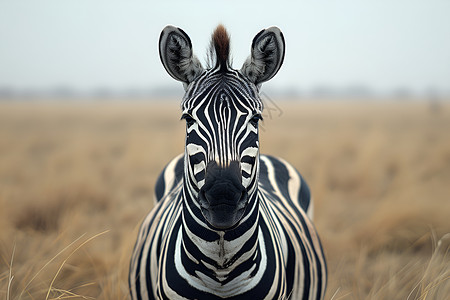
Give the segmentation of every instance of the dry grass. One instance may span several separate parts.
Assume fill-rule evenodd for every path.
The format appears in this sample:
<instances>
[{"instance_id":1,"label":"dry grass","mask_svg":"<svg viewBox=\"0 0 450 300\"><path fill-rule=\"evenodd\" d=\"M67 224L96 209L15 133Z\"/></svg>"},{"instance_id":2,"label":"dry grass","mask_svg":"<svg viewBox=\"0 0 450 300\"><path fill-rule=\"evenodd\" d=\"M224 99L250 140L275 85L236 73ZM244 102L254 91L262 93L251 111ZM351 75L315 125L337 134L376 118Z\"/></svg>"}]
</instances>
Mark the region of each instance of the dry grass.
<instances>
[{"instance_id":1,"label":"dry grass","mask_svg":"<svg viewBox=\"0 0 450 300\"><path fill-rule=\"evenodd\" d=\"M158 173L169 159L183 150L184 126L179 120L178 103L113 103L107 102L85 103L18 103L2 102L0 106L0 299L128 299L127 283L128 261L140 221L151 207L154 182ZM261 137L262 152L279 155L291 162L303 173L310 185L316 202L316 225L322 238L329 265L329 285L326 299L443 299L450 294L450 236L443 236L450 231L450 138L450 106L446 104L432 109L425 103L401 103L333 102L319 101L302 103L278 102L282 115L276 109L266 116ZM275 106L269 102L267 112Z\"/></svg>"}]
</instances>

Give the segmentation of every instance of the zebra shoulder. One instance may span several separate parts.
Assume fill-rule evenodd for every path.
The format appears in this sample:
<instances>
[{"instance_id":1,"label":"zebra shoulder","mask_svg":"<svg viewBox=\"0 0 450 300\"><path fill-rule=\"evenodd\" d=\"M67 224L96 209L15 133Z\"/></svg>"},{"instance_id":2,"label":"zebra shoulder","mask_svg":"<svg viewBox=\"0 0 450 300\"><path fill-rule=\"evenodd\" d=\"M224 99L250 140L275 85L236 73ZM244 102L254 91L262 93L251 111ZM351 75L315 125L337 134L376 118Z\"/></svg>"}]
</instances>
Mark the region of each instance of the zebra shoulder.
<instances>
[{"instance_id":1,"label":"zebra shoulder","mask_svg":"<svg viewBox=\"0 0 450 300\"><path fill-rule=\"evenodd\" d=\"M184 167L184 154L180 154L173 159L167 164L159 175L156 181L155 188L155 202L157 203L173 190L178 184L182 180Z\"/></svg>"},{"instance_id":2,"label":"zebra shoulder","mask_svg":"<svg viewBox=\"0 0 450 300\"><path fill-rule=\"evenodd\" d=\"M289 163L283 159L268 155L260 155L260 181L264 189L273 191L274 194L279 193L285 199L298 205L306 212L311 220L313 216L313 203L309 187L301 174Z\"/></svg>"}]
</instances>

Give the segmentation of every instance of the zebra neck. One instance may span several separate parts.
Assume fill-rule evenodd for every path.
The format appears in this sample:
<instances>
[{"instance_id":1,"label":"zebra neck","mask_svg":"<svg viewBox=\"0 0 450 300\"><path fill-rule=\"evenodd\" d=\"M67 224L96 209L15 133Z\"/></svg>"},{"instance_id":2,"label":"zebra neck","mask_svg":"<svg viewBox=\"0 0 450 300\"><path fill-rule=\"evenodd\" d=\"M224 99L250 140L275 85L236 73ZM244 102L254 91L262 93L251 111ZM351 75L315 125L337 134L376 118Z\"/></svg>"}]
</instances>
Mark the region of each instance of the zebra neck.
<instances>
[{"instance_id":1,"label":"zebra neck","mask_svg":"<svg viewBox=\"0 0 450 300\"><path fill-rule=\"evenodd\" d=\"M237 227L227 231L220 231L211 229L208 225L195 205L192 205L191 199L184 199L183 203L181 236L182 244L181 251L193 268L201 269L206 272L214 272L216 278L221 278L225 280L230 272L239 266L245 269L254 267L254 263L260 260L254 258L261 253L258 241L259 230L259 204L256 193L250 198L248 210Z\"/></svg>"}]
</instances>

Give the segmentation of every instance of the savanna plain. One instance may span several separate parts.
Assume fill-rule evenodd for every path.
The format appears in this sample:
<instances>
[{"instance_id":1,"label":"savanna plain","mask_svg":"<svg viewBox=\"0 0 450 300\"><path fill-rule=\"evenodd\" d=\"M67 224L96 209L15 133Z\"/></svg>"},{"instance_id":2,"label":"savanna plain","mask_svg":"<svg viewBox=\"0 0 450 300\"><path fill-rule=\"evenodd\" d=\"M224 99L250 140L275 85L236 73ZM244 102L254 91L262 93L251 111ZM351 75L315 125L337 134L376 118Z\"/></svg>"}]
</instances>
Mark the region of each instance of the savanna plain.
<instances>
[{"instance_id":1,"label":"savanna plain","mask_svg":"<svg viewBox=\"0 0 450 300\"><path fill-rule=\"evenodd\" d=\"M128 299L127 273L129 260L139 225L153 205L153 188L157 175L170 159L184 150L184 123L180 119L179 102L171 100L137 101L0 101L0 299ZM450 102L408 101L302 101L266 99L266 108L260 134L261 152L280 156L291 162L303 175L309 184L315 201L315 224L321 237L328 262L329 279L326 299L449 299L450 289Z\"/></svg>"}]
</instances>

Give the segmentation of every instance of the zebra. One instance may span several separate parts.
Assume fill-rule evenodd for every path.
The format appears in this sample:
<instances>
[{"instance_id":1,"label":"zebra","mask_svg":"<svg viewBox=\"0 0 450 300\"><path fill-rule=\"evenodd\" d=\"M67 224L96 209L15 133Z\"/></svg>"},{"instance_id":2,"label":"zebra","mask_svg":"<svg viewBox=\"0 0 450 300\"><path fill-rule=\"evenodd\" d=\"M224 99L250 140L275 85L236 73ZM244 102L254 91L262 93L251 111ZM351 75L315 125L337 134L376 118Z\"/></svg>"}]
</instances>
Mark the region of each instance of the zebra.
<instances>
[{"instance_id":1,"label":"zebra","mask_svg":"<svg viewBox=\"0 0 450 300\"><path fill-rule=\"evenodd\" d=\"M130 263L129 282L131 299L323 299L326 287L327 275L326 262L319 237L312 222L313 205L308 185L296 169L281 158L260 154L259 147L258 122L262 120L263 102L259 94L261 84L276 75L284 60L285 44L282 32L275 26L259 32L252 41L251 54L240 70L231 69L230 38L223 25L219 25L212 34L206 69L193 53L191 39L182 29L169 25L164 28L160 36L159 53L163 65L171 77L183 83L185 91L181 106L186 132L184 153L171 160L158 177L155 187L156 204L141 225Z\"/></svg>"}]
</instances>

